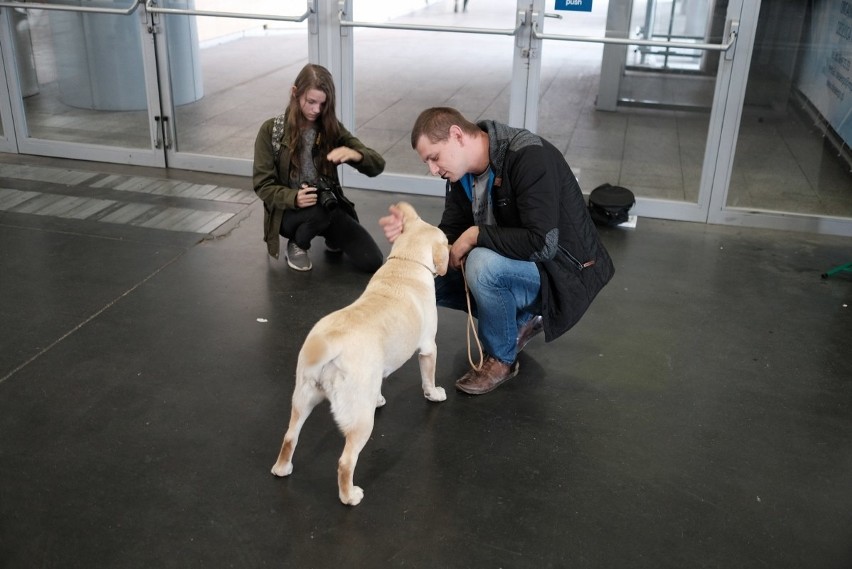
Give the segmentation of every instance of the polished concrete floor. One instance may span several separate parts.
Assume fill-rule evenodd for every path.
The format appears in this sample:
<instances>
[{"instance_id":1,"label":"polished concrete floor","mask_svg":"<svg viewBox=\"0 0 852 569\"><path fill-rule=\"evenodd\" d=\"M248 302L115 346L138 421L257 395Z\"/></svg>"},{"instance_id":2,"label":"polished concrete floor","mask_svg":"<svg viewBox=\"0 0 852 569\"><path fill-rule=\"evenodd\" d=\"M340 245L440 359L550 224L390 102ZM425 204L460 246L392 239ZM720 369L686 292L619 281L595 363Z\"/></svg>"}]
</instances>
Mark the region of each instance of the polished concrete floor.
<instances>
[{"instance_id":1,"label":"polished concrete floor","mask_svg":"<svg viewBox=\"0 0 852 569\"><path fill-rule=\"evenodd\" d=\"M335 470L342 442L325 404L306 423L290 479L270 475L287 421L297 350L314 321L358 296L369 278L314 248L314 271L302 275L267 257L261 238L262 214L245 178L0 155L0 189L34 194L0 210L0 562L3 569L58 568L316 567L593 568L849 568L852 564L852 307L852 274L820 278L825 269L852 260L852 241L843 238L640 219L636 228L601 231L618 271L579 325L552 343L534 340L520 357L521 375L489 395L474 398L454 391L451 384L467 367L464 314L440 309L437 382L448 389L448 401L435 405L423 399L415 360L389 376L372 436L355 473L367 496L356 509L338 503ZM157 213L112 218L94 206L90 216L59 215L45 195L69 195L98 200L160 208ZM176 223L146 223L167 209L232 213L213 231ZM351 191L364 223L388 252L375 221L399 195ZM406 196L427 220L438 220L440 198ZM198 186L237 189L222 201L205 199ZM175 181L195 190L149 193L146 188L176 188Z\"/></svg>"}]
</instances>

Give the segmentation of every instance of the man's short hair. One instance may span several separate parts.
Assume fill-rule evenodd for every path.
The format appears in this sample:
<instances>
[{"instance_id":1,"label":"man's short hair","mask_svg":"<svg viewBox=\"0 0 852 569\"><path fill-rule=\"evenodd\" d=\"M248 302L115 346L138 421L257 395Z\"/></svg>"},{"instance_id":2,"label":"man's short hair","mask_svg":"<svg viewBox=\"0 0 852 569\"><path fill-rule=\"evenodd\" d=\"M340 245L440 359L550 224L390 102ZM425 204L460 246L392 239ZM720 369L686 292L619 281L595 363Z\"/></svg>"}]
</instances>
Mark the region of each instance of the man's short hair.
<instances>
[{"instance_id":1,"label":"man's short hair","mask_svg":"<svg viewBox=\"0 0 852 569\"><path fill-rule=\"evenodd\" d=\"M430 142L435 143L448 140L450 127L454 125L459 126L463 132L473 135L481 132L481 128L466 119L458 110L448 107L433 107L423 111L416 120L411 133L411 145L414 150L420 138L425 135Z\"/></svg>"}]
</instances>

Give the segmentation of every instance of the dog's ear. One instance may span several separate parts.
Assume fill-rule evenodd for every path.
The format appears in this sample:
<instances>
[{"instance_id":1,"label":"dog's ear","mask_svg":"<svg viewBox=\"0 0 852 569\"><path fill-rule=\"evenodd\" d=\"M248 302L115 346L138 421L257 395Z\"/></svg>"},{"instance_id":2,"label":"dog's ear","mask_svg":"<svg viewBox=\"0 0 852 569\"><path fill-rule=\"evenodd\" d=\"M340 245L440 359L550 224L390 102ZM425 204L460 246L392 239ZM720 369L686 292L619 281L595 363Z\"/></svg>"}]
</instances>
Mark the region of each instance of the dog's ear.
<instances>
[{"instance_id":1,"label":"dog's ear","mask_svg":"<svg viewBox=\"0 0 852 569\"><path fill-rule=\"evenodd\" d=\"M433 261L435 268L436 274L440 276L444 276L448 269L450 249L445 236L442 235L438 242L433 244Z\"/></svg>"}]
</instances>

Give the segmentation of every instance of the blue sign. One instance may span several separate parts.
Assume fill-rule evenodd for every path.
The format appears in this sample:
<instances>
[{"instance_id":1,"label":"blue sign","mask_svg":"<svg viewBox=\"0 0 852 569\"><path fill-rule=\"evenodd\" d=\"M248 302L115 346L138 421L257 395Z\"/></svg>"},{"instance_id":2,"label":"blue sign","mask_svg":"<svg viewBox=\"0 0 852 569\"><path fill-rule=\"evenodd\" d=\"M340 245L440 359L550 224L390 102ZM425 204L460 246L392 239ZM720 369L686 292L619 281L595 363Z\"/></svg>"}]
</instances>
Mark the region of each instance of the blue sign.
<instances>
[{"instance_id":1,"label":"blue sign","mask_svg":"<svg viewBox=\"0 0 852 569\"><path fill-rule=\"evenodd\" d=\"M555 5L555 10L581 11L592 12L592 0L556 0Z\"/></svg>"}]
</instances>

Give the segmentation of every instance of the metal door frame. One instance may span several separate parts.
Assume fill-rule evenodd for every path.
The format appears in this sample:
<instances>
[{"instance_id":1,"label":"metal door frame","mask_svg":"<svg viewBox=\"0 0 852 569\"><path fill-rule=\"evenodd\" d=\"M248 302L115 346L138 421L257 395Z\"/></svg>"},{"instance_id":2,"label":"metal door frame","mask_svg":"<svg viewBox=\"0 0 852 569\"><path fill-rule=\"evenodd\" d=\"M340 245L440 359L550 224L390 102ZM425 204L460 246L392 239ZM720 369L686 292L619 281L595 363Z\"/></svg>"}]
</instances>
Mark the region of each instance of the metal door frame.
<instances>
[{"instance_id":1,"label":"metal door frame","mask_svg":"<svg viewBox=\"0 0 852 569\"><path fill-rule=\"evenodd\" d=\"M740 42L741 57L733 61L730 82L727 91L728 97L739 103L726 105L726 112L717 150L713 158L716 168L714 177L706 182L710 185L707 223L717 224L846 236L852 237L852 218L838 217L736 208L727 205L737 141L739 136L745 93L754 46L761 1L737 0L742 5L743 21L751 23L742 27ZM705 182L702 178L702 191Z\"/></svg>"},{"instance_id":2,"label":"metal door frame","mask_svg":"<svg viewBox=\"0 0 852 569\"><path fill-rule=\"evenodd\" d=\"M354 133L353 40L349 28L364 27L514 36L509 124L536 130L538 117L541 59L545 41L591 42L612 45L672 46L671 42L608 37L558 36L542 33L546 0L517 0L515 29L494 29L385 24L352 21L352 0L307 0L307 12L300 17L158 8L156 0L136 0L127 10L0 0L0 34L2 38L2 70L6 81L0 81L0 114L5 132L0 138L0 151L160 167L164 166L250 176L251 160L183 153L170 148L160 149L174 139L173 109L167 62L157 63L154 49L165 54L164 34L143 33L143 55L152 145L150 149L132 149L29 138L26 134L26 118L15 66L13 32L8 8L16 8L108 13L139 17L141 24L156 31L156 20L163 14L298 21L309 20L309 60L330 68L340 89L338 116ZM734 28L726 44L704 44L704 49L724 52L718 68L697 204L639 197L635 213L656 218L845 235L852 235L852 221L847 218L736 209L726 206L750 62L761 1L730 0L727 17L740 23L739 29ZM359 188L430 195L443 195L443 181L432 177L388 173L376 178L365 177L350 169L341 169L343 184Z\"/></svg>"},{"instance_id":3,"label":"metal door frame","mask_svg":"<svg viewBox=\"0 0 852 569\"><path fill-rule=\"evenodd\" d=\"M729 16L725 44L699 44L642 40L608 36L601 37L546 34L542 32L545 15L545 0L517 0L516 27L512 29L492 29L402 24L387 24L351 21L352 0L339 0L338 28L341 38L341 60L349 63L343 67L349 70L341 83L344 92L353 92L352 62L354 46L348 28L359 27L419 31L433 31L453 33L507 35L515 37L511 87L509 124L535 131L538 121L541 57L545 40L597 43L608 45L640 45L654 47L686 47L724 53L722 60L729 62L734 59L740 20ZM714 110L712 114L698 203L680 202L638 198L636 209L638 216L652 212L654 217L706 222L708 218L711 184L705 178L711 179L713 161L717 156L709 150L718 146L712 141L713 133L721 132L720 112L714 100ZM376 178L369 178L351 170L341 172L343 184L369 189L443 196L444 182L435 178L388 173ZM351 128L354 122L354 103L352 97L347 97L341 114L344 124ZM721 83L726 85L730 82L731 66L721 64L716 84L718 95Z\"/></svg>"},{"instance_id":4,"label":"metal door frame","mask_svg":"<svg viewBox=\"0 0 852 569\"><path fill-rule=\"evenodd\" d=\"M320 43L318 13L317 4L324 4L319 0L306 0L306 9L303 14L295 16L285 16L269 14L228 12L165 8L157 7L162 0L145 0L145 12L150 15L152 28L152 41L156 42L157 53L164 54L158 63L160 92L164 130L163 130L165 158L169 167L199 171L206 171L225 174L247 176L251 175L252 161L247 159L196 154L175 150L173 142L177 137L175 121L170 119L176 115L172 96L171 79L168 61L167 39L164 33L160 33L161 15L184 16L197 16L269 20L299 23L308 19L309 61L315 62L320 59L324 51Z\"/></svg>"},{"instance_id":5,"label":"metal door frame","mask_svg":"<svg viewBox=\"0 0 852 569\"><path fill-rule=\"evenodd\" d=\"M319 0L307 0L307 10L300 16L184 10L157 7L157 0L135 0L126 8L108 8L2 0L0 4L0 33L4 39L1 45L15 47L9 10L22 8L69 12L110 14L119 16L138 17L142 28L141 41L142 63L145 77L147 109L151 144L150 148L124 148L85 143L30 138L26 124L26 116L20 83L17 78L14 54L9 50L2 50L2 70L5 78L0 89L0 96L5 104L0 104L0 117L3 121L4 133L0 140L0 151L65 158L158 167L171 167L239 175L251 175L251 160L181 153L175 150L172 143L175 139L174 108L172 97L165 35L158 29L160 14L258 19L298 22L312 16L309 51L310 60L314 60L320 52L315 7ZM157 53L163 54L158 63Z\"/></svg>"},{"instance_id":6,"label":"metal door frame","mask_svg":"<svg viewBox=\"0 0 852 569\"><path fill-rule=\"evenodd\" d=\"M355 113L354 108L354 79L353 75L354 47L352 28L374 28L394 30L425 31L482 35L498 35L514 37L513 78L510 99L509 124L522 127L525 121L524 94L528 88L530 78L527 72L530 67L524 57L523 31L529 28L529 11L521 7L525 0L518 0L515 27L506 29L408 24L390 24L352 20L352 0L339 0L333 17L329 14L329 21L332 26L330 36L339 37L339 61L344 62L342 73L337 76L341 92L351 94L345 97L339 115L345 126L354 132ZM385 173L378 177L370 178L352 169L340 169L341 184L348 186L392 192L439 196L444 194L445 182L439 178L403 174ZM329 8L334 8L333 0L325 4Z\"/></svg>"},{"instance_id":7,"label":"metal door frame","mask_svg":"<svg viewBox=\"0 0 852 569\"><path fill-rule=\"evenodd\" d=\"M17 76L14 54L7 51L3 53L4 70L8 91L16 152L45 156L159 167L166 166L164 154L153 147L149 148L124 148L86 143L60 141L34 138L29 136L20 82ZM139 9L143 0L135 0L126 8L95 7L29 2L0 1L0 32L3 36L3 45L14 47L12 24L8 14L9 10L17 8L84 13L109 14L124 17L134 17L139 19L139 25L143 27L142 44L143 66L145 70L146 97L149 123L154 123L155 113L159 112L159 99L156 82L151 80L151 70L155 65L153 61L153 50L146 46L144 39L145 13ZM151 140L156 140L158 133L151 127ZM8 126L4 115L4 133Z\"/></svg>"},{"instance_id":8,"label":"metal door frame","mask_svg":"<svg viewBox=\"0 0 852 569\"><path fill-rule=\"evenodd\" d=\"M607 46L621 46L636 45L667 48L674 47L687 47L704 51L716 51L722 54L715 84L716 94L710 116L698 201L694 203L690 202L637 197L635 213L640 216L647 215L653 217L692 221L706 222L709 214L710 195L712 188L710 181L715 172L717 141L721 134L724 109L720 103L728 101L725 95L731 79L732 68L730 63L736 58L741 12L729 5L728 16L725 34L725 43L720 44L704 43L700 44L639 39L624 37L614 34L601 37L547 34L542 32L544 19L543 12L533 13L531 35L531 49L535 52L544 52L544 40L597 43ZM527 105L534 108L530 113L535 121L527 123L526 127L533 131L537 128L538 106L537 84L536 93L530 95ZM543 7L543 0L536 0L539 6Z\"/></svg>"},{"instance_id":9,"label":"metal door frame","mask_svg":"<svg viewBox=\"0 0 852 569\"><path fill-rule=\"evenodd\" d=\"M2 122L3 131L0 137L0 152L18 153L17 139L15 135L15 126L8 83L6 79L8 69L10 73L14 68L14 54L7 54L3 47L6 42L2 42L0 46L0 122ZM11 30L11 23L7 22L8 18L8 10L0 10L0 34L3 34L2 30ZM9 58L11 66L6 63Z\"/></svg>"}]
</instances>

